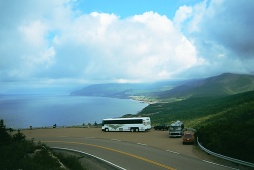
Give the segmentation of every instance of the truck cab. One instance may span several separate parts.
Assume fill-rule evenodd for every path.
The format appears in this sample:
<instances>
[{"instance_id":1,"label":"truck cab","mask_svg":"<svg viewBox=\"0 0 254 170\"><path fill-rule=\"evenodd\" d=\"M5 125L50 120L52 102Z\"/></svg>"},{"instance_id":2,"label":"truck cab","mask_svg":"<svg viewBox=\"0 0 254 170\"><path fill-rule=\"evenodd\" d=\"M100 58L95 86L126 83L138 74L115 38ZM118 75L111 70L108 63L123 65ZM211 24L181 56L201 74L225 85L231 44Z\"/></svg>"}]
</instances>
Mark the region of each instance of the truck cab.
<instances>
[{"instance_id":1,"label":"truck cab","mask_svg":"<svg viewBox=\"0 0 254 170\"><path fill-rule=\"evenodd\" d=\"M184 126L184 125L181 121L177 120L176 122L172 123L169 127L169 137L182 137L182 133Z\"/></svg>"},{"instance_id":2,"label":"truck cab","mask_svg":"<svg viewBox=\"0 0 254 170\"><path fill-rule=\"evenodd\" d=\"M162 124L154 126L154 129L157 130L168 130L169 126L165 124Z\"/></svg>"}]
</instances>

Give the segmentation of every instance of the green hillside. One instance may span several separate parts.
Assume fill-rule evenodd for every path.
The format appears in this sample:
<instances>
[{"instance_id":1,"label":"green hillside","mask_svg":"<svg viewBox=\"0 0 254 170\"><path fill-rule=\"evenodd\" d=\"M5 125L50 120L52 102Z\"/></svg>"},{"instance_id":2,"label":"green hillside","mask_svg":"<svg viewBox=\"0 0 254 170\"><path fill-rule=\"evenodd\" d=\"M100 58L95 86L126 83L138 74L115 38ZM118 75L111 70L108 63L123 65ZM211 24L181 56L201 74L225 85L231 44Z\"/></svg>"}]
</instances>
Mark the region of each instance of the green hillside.
<instances>
[{"instance_id":1,"label":"green hillside","mask_svg":"<svg viewBox=\"0 0 254 170\"><path fill-rule=\"evenodd\" d=\"M149 94L153 92L165 91L184 83L186 81L177 81L171 80L173 81L166 81L151 83L117 83L97 84L93 84L78 90L72 92L71 95L84 96L97 96L106 97L125 98L131 98L134 96L143 96L148 97L148 93Z\"/></svg>"},{"instance_id":2,"label":"green hillside","mask_svg":"<svg viewBox=\"0 0 254 170\"><path fill-rule=\"evenodd\" d=\"M191 127L197 129L197 135L204 146L213 151L235 158L251 162L254 162L254 157L249 155L254 155L254 150L252 149L254 142L254 137L252 133L254 130L254 75L249 75L225 73L225 74L204 79L175 82L168 82L149 84L108 84L92 85L78 91L73 92L72 95L79 95L98 96L124 98L133 98L139 100L144 100L153 103L149 105L136 115L126 115L123 117L136 116L150 116L153 125L161 123L169 124L173 121L179 120L183 121L186 127Z\"/></svg>"},{"instance_id":3,"label":"green hillside","mask_svg":"<svg viewBox=\"0 0 254 170\"><path fill-rule=\"evenodd\" d=\"M156 96L161 99L176 98L181 98L185 99L191 97L197 97L218 96L222 96L236 94L240 93L254 90L254 75L234 74L229 73L225 73L218 76L210 77L205 79L195 80L189 82L174 88L174 89L169 90L161 92L155 93L152 95Z\"/></svg>"},{"instance_id":4,"label":"green hillside","mask_svg":"<svg viewBox=\"0 0 254 170\"><path fill-rule=\"evenodd\" d=\"M249 149L254 145L254 137L252 134L254 130L254 91L252 91L230 96L218 97L203 97L191 98L182 101L171 103L156 103L148 106L135 116L150 116L153 124L162 123L170 123L176 120L180 120L184 122L186 127L192 127L197 129L197 135L204 146L211 150L231 157L248 161L254 162L254 157L250 157L249 155L254 155L254 150Z\"/></svg>"},{"instance_id":5,"label":"green hillside","mask_svg":"<svg viewBox=\"0 0 254 170\"><path fill-rule=\"evenodd\" d=\"M132 98L138 100L142 100L152 102L172 102L186 99L192 97L200 97L219 96L223 96L241 93L254 90L254 76L250 75L236 74L226 73L221 75L207 78L205 79L200 79L186 80L176 81L176 80L152 83L121 83L123 84L116 83L100 84L96 84L90 85L79 90L72 92L71 95L96 96L108 97L123 98Z\"/></svg>"}]
</instances>

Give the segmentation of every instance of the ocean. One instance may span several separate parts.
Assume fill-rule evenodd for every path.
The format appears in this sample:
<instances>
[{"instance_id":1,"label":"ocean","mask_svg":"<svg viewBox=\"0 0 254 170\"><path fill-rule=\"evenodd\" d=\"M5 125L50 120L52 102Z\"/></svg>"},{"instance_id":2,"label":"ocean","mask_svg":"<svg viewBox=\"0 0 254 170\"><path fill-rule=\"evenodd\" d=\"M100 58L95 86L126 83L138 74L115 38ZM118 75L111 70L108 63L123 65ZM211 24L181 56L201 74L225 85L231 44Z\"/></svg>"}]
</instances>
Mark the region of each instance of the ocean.
<instances>
[{"instance_id":1,"label":"ocean","mask_svg":"<svg viewBox=\"0 0 254 170\"><path fill-rule=\"evenodd\" d=\"M65 95L0 95L0 119L3 119L5 124L7 128L11 128L18 129L33 127L46 127L55 125L60 126L74 126L91 123L92 124L97 123L101 123L102 119L107 118L113 118L120 117L126 114L136 114L148 105L145 103L132 100L128 99L122 99L102 97L75 96Z\"/></svg>"}]
</instances>

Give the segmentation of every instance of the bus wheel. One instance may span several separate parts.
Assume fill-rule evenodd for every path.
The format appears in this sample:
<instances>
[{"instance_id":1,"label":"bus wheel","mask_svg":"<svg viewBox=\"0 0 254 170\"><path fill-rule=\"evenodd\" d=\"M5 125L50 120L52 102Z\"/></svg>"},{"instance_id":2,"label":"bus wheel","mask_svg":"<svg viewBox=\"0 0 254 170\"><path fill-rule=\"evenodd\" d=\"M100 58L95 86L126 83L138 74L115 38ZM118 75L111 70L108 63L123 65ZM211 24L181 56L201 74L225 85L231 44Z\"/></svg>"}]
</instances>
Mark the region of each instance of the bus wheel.
<instances>
[{"instance_id":1,"label":"bus wheel","mask_svg":"<svg viewBox=\"0 0 254 170\"><path fill-rule=\"evenodd\" d=\"M133 128L130 129L131 132L135 132L135 129Z\"/></svg>"},{"instance_id":2,"label":"bus wheel","mask_svg":"<svg viewBox=\"0 0 254 170\"><path fill-rule=\"evenodd\" d=\"M135 131L139 132L139 128L136 128Z\"/></svg>"},{"instance_id":3,"label":"bus wheel","mask_svg":"<svg viewBox=\"0 0 254 170\"><path fill-rule=\"evenodd\" d=\"M108 132L110 130L107 128L106 127L105 132Z\"/></svg>"}]
</instances>

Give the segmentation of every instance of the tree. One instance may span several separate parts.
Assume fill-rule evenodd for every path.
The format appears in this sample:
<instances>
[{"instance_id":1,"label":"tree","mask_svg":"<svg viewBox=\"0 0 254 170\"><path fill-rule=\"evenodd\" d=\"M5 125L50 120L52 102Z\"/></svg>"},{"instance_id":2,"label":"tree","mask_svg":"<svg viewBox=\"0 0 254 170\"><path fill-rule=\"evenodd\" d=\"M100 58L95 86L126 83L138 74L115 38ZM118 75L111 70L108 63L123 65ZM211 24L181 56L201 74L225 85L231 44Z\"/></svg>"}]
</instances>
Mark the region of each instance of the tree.
<instances>
[{"instance_id":1,"label":"tree","mask_svg":"<svg viewBox=\"0 0 254 170\"><path fill-rule=\"evenodd\" d=\"M0 121L0 129L5 129L4 120L2 118Z\"/></svg>"},{"instance_id":2,"label":"tree","mask_svg":"<svg viewBox=\"0 0 254 170\"><path fill-rule=\"evenodd\" d=\"M12 128L7 129L9 130L10 134L12 134L13 130Z\"/></svg>"},{"instance_id":3,"label":"tree","mask_svg":"<svg viewBox=\"0 0 254 170\"><path fill-rule=\"evenodd\" d=\"M18 141L25 140L26 136L22 133L21 134L20 130L18 130L18 133L14 135L13 136L13 141Z\"/></svg>"},{"instance_id":4,"label":"tree","mask_svg":"<svg viewBox=\"0 0 254 170\"><path fill-rule=\"evenodd\" d=\"M4 124L4 122L1 118L0 123L0 145L3 144L4 144L8 143L11 139L11 137L8 133L6 128Z\"/></svg>"}]
</instances>

